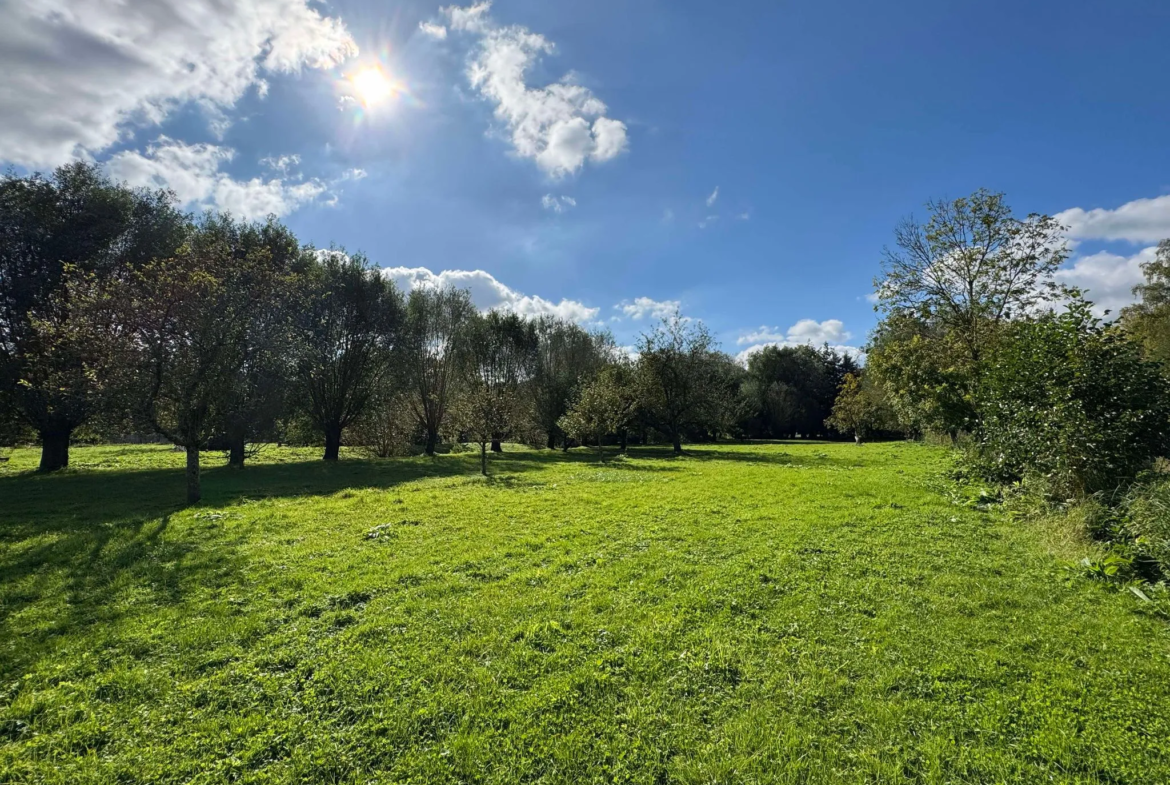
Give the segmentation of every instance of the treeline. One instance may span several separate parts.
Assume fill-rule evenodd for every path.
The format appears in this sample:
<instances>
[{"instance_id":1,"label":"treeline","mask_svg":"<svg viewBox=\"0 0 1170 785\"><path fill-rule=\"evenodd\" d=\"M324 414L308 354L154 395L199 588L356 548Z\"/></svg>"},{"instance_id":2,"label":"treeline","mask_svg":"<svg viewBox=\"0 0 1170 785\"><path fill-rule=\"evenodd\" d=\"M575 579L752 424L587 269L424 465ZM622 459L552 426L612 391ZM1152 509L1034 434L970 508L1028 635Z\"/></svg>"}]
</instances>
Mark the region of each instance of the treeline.
<instances>
[{"instance_id":1,"label":"treeline","mask_svg":"<svg viewBox=\"0 0 1170 785\"><path fill-rule=\"evenodd\" d=\"M304 246L278 222L242 223L222 214L187 215L177 210L169 193L133 190L111 182L94 166L74 163L46 177L7 175L0 184L0 429L8 442L33 434L42 445L41 471L67 467L70 443L80 436L110 439L149 432L186 450L189 500L200 497L200 452L224 449L232 466L244 467L251 444L275 441L323 444L323 458L334 461L345 443L385 456L416 448L430 455L448 440L477 442L486 474L488 448L499 450L504 439L556 446L661 441L680 451L683 443L730 437L825 437L839 434L827 421L839 387L859 371L852 359L828 348L770 347L752 356L745 368L720 350L701 323L674 315L642 336L632 355L618 348L610 335L550 317L527 320L510 313L477 311L466 291L425 288L403 293L362 255Z\"/></svg>"}]
</instances>

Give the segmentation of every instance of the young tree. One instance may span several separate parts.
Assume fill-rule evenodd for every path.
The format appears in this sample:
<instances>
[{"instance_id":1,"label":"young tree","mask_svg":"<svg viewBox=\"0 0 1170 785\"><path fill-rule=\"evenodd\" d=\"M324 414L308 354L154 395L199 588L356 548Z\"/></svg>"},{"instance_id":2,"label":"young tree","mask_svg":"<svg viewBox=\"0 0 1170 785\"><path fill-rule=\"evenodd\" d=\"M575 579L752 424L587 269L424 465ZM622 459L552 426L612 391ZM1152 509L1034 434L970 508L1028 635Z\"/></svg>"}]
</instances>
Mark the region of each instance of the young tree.
<instances>
[{"instance_id":1,"label":"young tree","mask_svg":"<svg viewBox=\"0 0 1170 785\"><path fill-rule=\"evenodd\" d=\"M604 437L608 434L625 432L633 416L636 405L636 398L630 384L629 374L620 365L605 367L591 380L583 385L569 412L561 418L559 426L566 434L584 443L591 437L595 440L599 458L604 461Z\"/></svg>"},{"instance_id":2,"label":"young tree","mask_svg":"<svg viewBox=\"0 0 1170 785\"><path fill-rule=\"evenodd\" d=\"M684 431L693 427L705 428L709 423L705 420L711 409L710 403L715 389L712 356L713 339L701 323L688 320L676 313L666 318L655 328L642 336L639 346L638 372L642 406L654 426L670 439L676 453L682 452L681 441Z\"/></svg>"},{"instance_id":3,"label":"young tree","mask_svg":"<svg viewBox=\"0 0 1170 785\"><path fill-rule=\"evenodd\" d=\"M852 434L856 443L860 445L873 431L890 430L896 427L896 419L884 396L882 388L868 375L857 373L850 373L845 376L838 395L826 424L845 434Z\"/></svg>"},{"instance_id":4,"label":"young tree","mask_svg":"<svg viewBox=\"0 0 1170 785\"><path fill-rule=\"evenodd\" d=\"M400 337L403 318L402 299L392 284L362 256L332 250L318 253L316 262L305 276L300 299L296 304L295 331L299 347L295 374L297 390L304 412L325 437L324 460L337 460L344 430L362 415L383 383Z\"/></svg>"},{"instance_id":5,"label":"young tree","mask_svg":"<svg viewBox=\"0 0 1170 785\"><path fill-rule=\"evenodd\" d=\"M1124 309L1120 316L1120 322L1127 333L1140 342L1148 358L1159 361L1170 374L1170 240L1164 240L1159 245L1154 260L1143 264L1144 281L1134 289L1134 294L1139 298L1139 302Z\"/></svg>"},{"instance_id":6,"label":"young tree","mask_svg":"<svg viewBox=\"0 0 1170 785\"><path fill-rule=\"evenodd\" d=\"M519 387L530 377L535 360L538 340L533 324L516 315L491 311L484 316L474 318L468 325L465 360L463 368L465 378L460 405L461 425L471 433L481 448L481 472L487 476L487 443L497 444L501 437L521 421L523 410Z\"/></svg>"},{"instance_id":7,"label":"young tree","mask_svg":"<svg viewBox=\"0 0 1170 785\"><path fill-rule=\"evenodd\" d=\"M403 372L411 407L425 435L425 453L433 456L449 410L454 398L466 352L467 332L477 313L466 290L426 288L412 291L407 301L403 339Z\"/></svg>"},{"instance_id":8,"label":"young tree","mask_svg":"<svg viewBox=\"0 0 1170 785\"><path fill-rule=\"evenodd\" d=\"M42 448L40 470L48 472L68 466L71 433L101 408L96 376L86 370L97 362L92 352L103 348L79 317L68 293L67 271L80 278L93 274L107 281L125 275L156 257L171 256L187 236L186 219L173 208L173 196L163 192L134 191L109 181L94 165L79 163L58 168L50 177L5 175L0 181L0 395L40 437Z\"/></svg>"}]
</instances>

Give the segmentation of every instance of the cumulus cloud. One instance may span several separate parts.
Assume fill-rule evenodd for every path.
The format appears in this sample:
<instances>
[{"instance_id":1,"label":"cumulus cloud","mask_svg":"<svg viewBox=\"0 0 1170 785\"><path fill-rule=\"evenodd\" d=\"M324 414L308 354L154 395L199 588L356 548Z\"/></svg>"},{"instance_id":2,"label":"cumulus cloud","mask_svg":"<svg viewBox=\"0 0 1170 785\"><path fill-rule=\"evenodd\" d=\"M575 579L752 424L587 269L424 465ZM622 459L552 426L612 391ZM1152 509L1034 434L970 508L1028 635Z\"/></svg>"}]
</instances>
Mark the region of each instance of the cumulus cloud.
<instances>
[{"instance_id":1,"label":"cumulus cloud","mask_svg":"<svg viewBox=\"0 0 1170 785\"><path fill-rule=\"evenodd\" d=\"M542 197L541 203L544 209L552 211L559 214L577 206L577 201L571 197L562 195L558 197L551 194L547 194Z\"/></svg>"},{"instance_id":2,"label":"cumulus cloud","mask_svg":"<svg viewBox=\"0 0 1170 785\"><path fill-rule=\"evenodd\" d=\"M210 144L187 144L162 136L144 151L125 151L112 156L105 166L111 177L137 187L169 188L185 207L224 209L245 220L261 218L271 214L282 216L319 197L328 189L320 180L289 179L290 169L297 160L295 156L286 156L276 160L266 159L269 166L281 172L282 177L265 180L259 177L240 182L219 169L234 157L234 150Z\"/></svg>"},{"instance_id":3,"label":"cumulus cloud","mask_svg":"<svg viewBox=\"0 0 1170 785\"><path fill-rule=\"evenodd\" d=\"M681 301L673 300L657 301L647 297L638 297L632 300L624 300L613 307L619 314L618 318L624 317L639 320L648 317L655 319L667 318L680 310Z\"/></svg>"},{"instance_id":4,"label":"cumulus cloud","mask_svg":"<svg viewBox=\"0 0 1170 785\"><path fill-rule=\"evenodd\" d=\"M479 38L466 71L470 84L482 97L495 104L495 117L506 126L513 149L518 156L531 159L551 177L558 178L575 173L588 161L603 162L618 156L628 148L627 128L624 123L606 116L608 107L587 88L575 82L571 74L552 84L542 87L532 87L526 82L529 72L542 56L555 52L554 43L522 26L500 26L489 17L490 1L466 7L451 6L441 9L450 29Z\"/></svg>"},{"instance_id":5,"label":"cumulus cloud","mask_svg":"<svg viewBox=\"0 0 1170 785\"><path fill-rule=\"evenodd\" d=\"M840 352L859 357L863 354L859 348L843 344L852 337L851 333L845 330L843 322L836 319L830 319L819 322L813 319L801 319L786 330L775 327L762 326L742 333L737 339L737 345L746 346L736 357L741 362L746 362L750 356L769 346L797 346L801 345L820 346L827 344Z\"/></svg>"},{"instance_id":6,"label":"cumulus cloud","mask_svg":"<svg viewBox=\"0 0 1170 785\"><path fill-rule=\"evenodd\" d=\"M711 194L706 198L706 205L711 208L716 202L718 198L719 194L719 186L716 186Z\"/></svg>"},{"instance_id":7,"label":"cumulus cloud","mask_svg":"<svg viewBox=\"0 0 1170 785\"><path fill-rule=\"evenodd\" d=\"M448 33L446 26L423 21L419 25L419 30L426 36L439 40L446 40Z\"/></svg>"},{"instance_id":8,"label":"cumulus cloud","mask_svg":"<svg viewBox=\"0 0 1170 785\"><path fill-rule=\"evenodd\" d=\"M595 320L599 312L599 308L591 308L578 301L562 299L558 304L537 296L525 295L501 283L490 274L481 270L447 270L436 273L427 268L392 267L383 269L383 274L394 282L396 286L405 291L417 288L452 288L468 290L476 307L484 311L496 309L512 312L527 318L550 315L578 323L587 323Z\"/></svg>"},{"instance_id":9,"label":"cumulus cloud","mask_svg":"<svg viewBox=\"0 0 1170 785\"><path fill-rule=\"evenodd\" d=\"M1134 302L1133 288L1144 280L1141 265L1154 260L1157 250L1156 246L1150 246L1131 256L1124 256L1104 251L1074 259L1072 265L1057 272L1056 277L1059 282L1086 290L1088 299L1094 303L1094 310L1099 316L1108 311L1115 317L1123 307Z\"/></svg>"},{"instance_id":10,"label":"cumulus cloud","mask_svg":"<svg viewBox=\"0 0 1170 785\"><path fill-rule=\"evenodd\" d=\"M211 122L222 130L227 122L225 113L251 86L263 93L267 85L261 73L293 73L305 68L327 68L357 53L357 47L341 21L321 15L308 0L154 0L148 3L119 0L14 0L5 4L4 24L0 26L0 99L5 121L0 124L0 160L31 167L55 166L76 157L97 154L124 140L133 127L159 124L178 106L194 102L205 109Z\"/></svg>"},{"instance_id":11,"label":"cumulus cloud","mask_svg":"<svg viewBox=\"0 0 1170 785\"><path fill-rule=\"evenodd\" d=\"M1067 228L1067 236L1074 240L1092 240L1125 241L1133 243L1155 243L1170 236L1170 195L1134 200L1112 210L1099 208L1087 210L1077 207L1060 212L1054 217Z\"/></svg>"}]
</instances>

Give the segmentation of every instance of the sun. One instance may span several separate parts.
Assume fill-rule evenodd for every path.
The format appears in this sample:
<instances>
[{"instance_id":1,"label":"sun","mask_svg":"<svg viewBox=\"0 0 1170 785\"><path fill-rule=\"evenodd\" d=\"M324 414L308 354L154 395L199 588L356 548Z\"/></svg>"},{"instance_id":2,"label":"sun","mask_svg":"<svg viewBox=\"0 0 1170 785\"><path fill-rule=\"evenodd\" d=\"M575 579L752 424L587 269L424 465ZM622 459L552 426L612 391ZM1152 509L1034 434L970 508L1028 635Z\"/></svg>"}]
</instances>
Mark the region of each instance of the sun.
<instances>
[{"instance_id":1,"label":"sun","mask_svg":"<svg viewBox=\"0 0 1170 785\"><path fill-rule=\"evenodd\" d=\"M395 86L387 77L379 65L374 65L363 68L348 78L363 105L368 107L381 102L395 94Z\"/></svg>"}]
</instances>

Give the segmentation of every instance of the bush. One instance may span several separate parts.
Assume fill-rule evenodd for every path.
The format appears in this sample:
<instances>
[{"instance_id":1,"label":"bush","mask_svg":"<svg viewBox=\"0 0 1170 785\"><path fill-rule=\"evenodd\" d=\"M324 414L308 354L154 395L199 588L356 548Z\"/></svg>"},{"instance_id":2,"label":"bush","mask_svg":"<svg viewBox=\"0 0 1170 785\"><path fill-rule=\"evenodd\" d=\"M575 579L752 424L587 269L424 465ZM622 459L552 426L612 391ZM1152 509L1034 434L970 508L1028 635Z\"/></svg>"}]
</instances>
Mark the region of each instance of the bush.
<instances>
[{"instance_id":1,"label":"bush","mask_svg":"<svg viewBox=\"0 0 1170 785\"><path fill-rule=\"evenodd\" d=\"M375 401L354 425L347 436L347 442L371 457L386 458L411 454L411 444L417 440L418 433L417 419L410 410L408 402L401 396L382 401Z\"/></svg>"},{"instance_id":2,"label":"bush","mask_svg":"<svg viewBox=\"0 0 1170 785\"><path fill-rule=\"evenodd\" d=\"M1008 330L976 389L980 418L973 451L974 467L985 478L1002 483L1037 479L1051 496L1068 499L1113 490L1133 479L1170 448L1170 389L1157 364L1142 359L1140 348L1115 329L1104 326L1090 312L1088 304L1076 298L1067 310L1016 323Z\"/></svg>"},{"instance_id":3,"label":"bush","mask_svg":"<svg viewBox=\"0 0 1170 785\"><path fill-rule=\"evenodd\" d=\"M1170 477L1161 477L1133 486L1126 498L1122 520L1125 533L1132 538L1136 550L1140 558L1153 562L1163 578L1170 577Z\"/></svg>"}]
</instances>

